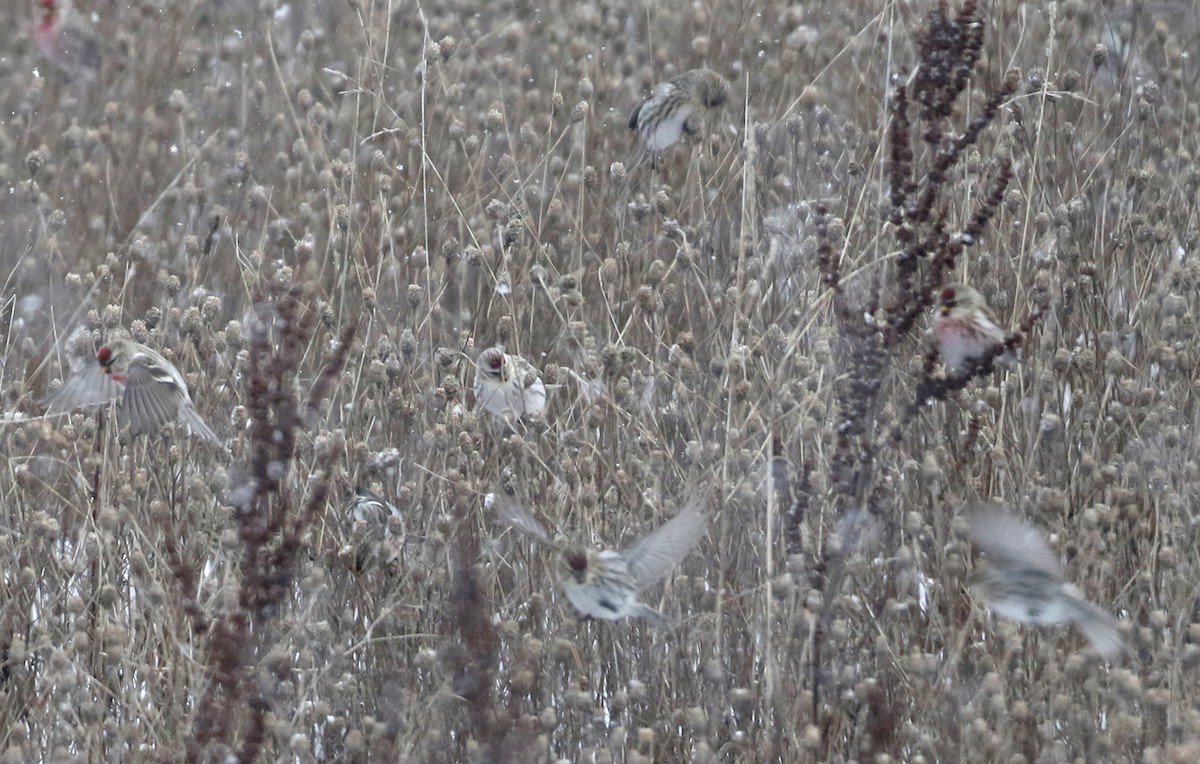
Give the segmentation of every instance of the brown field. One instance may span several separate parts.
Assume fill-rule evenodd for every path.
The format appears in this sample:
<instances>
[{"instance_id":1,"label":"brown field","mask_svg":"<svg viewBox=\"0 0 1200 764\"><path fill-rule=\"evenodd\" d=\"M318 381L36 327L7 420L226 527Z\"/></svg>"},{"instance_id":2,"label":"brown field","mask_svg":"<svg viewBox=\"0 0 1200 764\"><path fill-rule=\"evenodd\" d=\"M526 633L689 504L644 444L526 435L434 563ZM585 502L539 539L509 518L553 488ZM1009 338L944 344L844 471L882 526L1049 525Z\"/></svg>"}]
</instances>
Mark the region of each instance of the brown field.
<instances>
[{"instance_id":1,"label":"brown field","mask_svg":"<svg viewBox=\"0 0 1200 764\"><path fill-rule=\"evenodd\" d=\"M0 425L0 761L810 762L1200 761L1197 384L1200 17L1194 3L981 2L977 24L927 21L933 3L446 3L438 7L393 1L79 0L83 26L98 39L103 61L92 79L63 76L29 41L39 13L31 0L4 0L0 141L0 387L5 415ZM708 491L716 508L708 535L665 583L644 593L665 620L582 621L555 585L552 556L487 513L484 494L513 489L554 533L620 548L673 515L689 492ZM995 619L966 589L979 558L963 535L962 512L989 498L1013 506L1047 534L1071 581L1121 622L1127 655L1106 665L1073 628L1042 629ZM128 438L107 411L45 419L40 401L69 370L69 350L126 332L167 354L186 377L200 413L229 446L229 456L181 434ZM948 280L973 283L1021 345L1016 368L946 379L927 337L933 297ZM628 113L654 84L703 65L730 80L732 98L654 167L638 166ZM555 388L545 417L507 433L473 409L474 357L498 341L532 361ZM386 544L372 546L349 524L346 500L356 485L372 486L401 510Z\"/></svg>"}]
</instances>

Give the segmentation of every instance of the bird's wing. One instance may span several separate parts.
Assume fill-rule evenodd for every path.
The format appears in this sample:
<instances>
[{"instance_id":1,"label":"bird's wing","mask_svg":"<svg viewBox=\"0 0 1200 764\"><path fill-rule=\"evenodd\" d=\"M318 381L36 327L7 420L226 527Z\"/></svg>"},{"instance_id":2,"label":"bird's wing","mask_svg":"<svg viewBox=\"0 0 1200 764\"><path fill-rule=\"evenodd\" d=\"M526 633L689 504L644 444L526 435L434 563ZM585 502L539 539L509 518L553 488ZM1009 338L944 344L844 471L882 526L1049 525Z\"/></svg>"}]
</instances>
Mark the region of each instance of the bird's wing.
<instances>
[{"instance_id":1,"label":"bird's wing","mask_svg":"<svg viewBox=\"0 0 1200 764\"><path fill-rule=\"evenodd\" d=\"M127 380L125 391L118 408L118 421L122 426L129 425L131 432L156 434L166 424L180 418L194 428L199 417L193 410L190 417L182 404L186 402L185 393L178 386L177 382L163 370L157 372L141 361L133 361L124 372ZM217 439L200 420L202 430L199 434Z\"/></svg>"},{"instance_id":2,"label":"bird's wing","mask_svg":"<svg viewBox=\"0 0 1200 764\"><path fill-rule=\"evenodd\" d=\"M1010 511L994 506L985 505L975 508L967 517L969 535L993 564L1019 568L1030 568L1060 579L1062 574L1058 558L1044 537L1038 530Z\"/></svg>"},{"instance_id":3,"label":"bird's wing","mask_svg":"<svg viewBox=\"0 0 1200 764\"><path fill-rule=\"evenodd\" d=\"M186 425L190 434L224 448L224 442L211 429L196 410L181 373L173 365L153 366L136 359L127 369L128 386L122 405L129 401L131 390L135 395L148 396L141 401L143 406L162 409L165 418L152 425L155 432L174 417Z\"/></svg>"},{"instance_id":4,"label":"bird's wing","mask_svg":"<svg viewBox=\"0 0 1200 764\"><path fill-rule=\"evenodd\" d=\"M491 508L499 519L533 540L548 546L554 546L551 536L543 524L532 515L515 497L497 491L488 494L485 498L485 508Z\"/></svg>"},{"instance_id":5,"label":"bird's wing","mask_svg":"<svg viewBox=\"0 0 1200 764\"><path fill-rule=\"evenodd\" d=\"M187 425L191 434L217 445L224 446L224 442L206 423L196 410L193 403L189 400L185 400L180 406L178 411L180 419Z\"/></svg>"},{"instance_id":6,"label":"bird's wing","mask_svg":"<svg viewBox=\"0 0 1200 764\"><path fill-rule=\"evenodd\" d=\"M366 526L372 531L378 531L381 536L388 536L389 518L397 518L403 521L403 515L397 507L370 489L359 486L351 498L347 508L347 514L353 524Z\"/></svg>"},{"instance_id":7,"label":"bird's wing","mask_svg":"<svg viewBox=\"0 0 1200 764\"><path fill-rule=\"evenodd\" d=\"M698 498L689 501L677 515L623 552L629 571L641 588L651 585L664 576L681 561L706 532L709 517L703 509L703 501Z\"/></svg>"},{"instance_id":8,"label":"bird's wing","mask_svg":"<svg viewBox=\"0 0 1200 764\"><path fill-rule=\"evenodd\" d=\"M628 128L635 131L639 127L638 123L641 111L649 99L648 98L642 100L635 106L630 115L628 122Z\"/></svg>"},{"instance_id":9,"label":"bird's wing","mask_svg":"<svg viewBox=\"0 0 1200 764\"><path fill-rule=\"evenodd\" d=\"M1075 614L1074 620L1096 651L1105 659L1111 661L1116 660L1124 650L1124 640L1118 628L1118 621L1113 616L1096 605L1080 598L1072 597L1071 606Z\"/></svg>"},{"instance_id":10,"label":"bird's wing","mask_svg":"<svg viewBox=\"0 0 1200 764\"><path fill-rule=\"evenodd\" d=\"M121 396L122 386L103 371L96 363L92 362L76 371L56 390L45 398L43 402L48 414L60 414L76 408L106 405L116 400Z\"/></svg>"}]
</instances>

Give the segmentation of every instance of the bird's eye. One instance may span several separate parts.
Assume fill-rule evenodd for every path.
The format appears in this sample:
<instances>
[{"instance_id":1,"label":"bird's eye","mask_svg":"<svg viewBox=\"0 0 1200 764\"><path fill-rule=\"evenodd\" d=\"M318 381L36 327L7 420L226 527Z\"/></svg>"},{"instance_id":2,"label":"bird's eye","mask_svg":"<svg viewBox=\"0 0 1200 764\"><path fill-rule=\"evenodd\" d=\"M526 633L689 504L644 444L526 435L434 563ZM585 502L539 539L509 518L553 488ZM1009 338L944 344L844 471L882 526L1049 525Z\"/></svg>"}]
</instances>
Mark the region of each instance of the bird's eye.
<instances>
[{"instance_id":1,"label":"bird's eye","mask_svg":"<svg viewBox=\"0 0 1200 764\"><path fill-rule=\"evenodd\" d=\"M99 363L103 365L109 363L112 357L112 353L111 348L107 346L102 346L97 352L97 359Z\"/></svg>"},{"instance_id":2,"label":"bird's eye","mask_svg":"<svg viewBox=\"0 0 1200 764\"><path fill-rule=\"evenodd\" d=\"M572 553L567 556L567 561L570 568L576 572L582 572L588 567L586 554L580 553Z\"/></svg>"}]
</instances>

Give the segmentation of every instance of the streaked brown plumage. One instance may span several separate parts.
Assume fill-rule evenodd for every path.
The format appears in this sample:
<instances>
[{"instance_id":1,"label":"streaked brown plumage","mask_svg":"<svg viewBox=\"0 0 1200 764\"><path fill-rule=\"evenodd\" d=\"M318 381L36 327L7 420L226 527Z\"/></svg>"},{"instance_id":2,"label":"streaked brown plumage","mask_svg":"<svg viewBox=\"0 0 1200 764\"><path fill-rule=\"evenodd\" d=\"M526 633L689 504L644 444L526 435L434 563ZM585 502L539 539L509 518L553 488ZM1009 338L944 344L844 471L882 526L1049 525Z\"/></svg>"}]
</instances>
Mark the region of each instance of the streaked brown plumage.
<instances>
[{"instance_id":1,"label":"streaked brown plumage","mask_svg":"<svg viewBox=\"0 0 1200 764\"><path fill-rule=\"evenodd\" d=\"M695 69L684 73L673 79L655 86L650 95L637 105L631 113L628 123L630 129L637 131L641 146L635 165L649 159L653 163L685 134L694 135L699 131L701 118L710 110L723 106L727 101L730 89L728 84L719 74L707 69Z\"/></svg>"},{"instance_id":2,"label":"streaked brown plumage","mask_svg":"<svg viewBox=\"0 0 1200 764\"><path fill-rule=\"evenodd\" d=\"M116 402L118 424L129 429L135 435L143 433L157 434L163 426L173 422L183 423L192 435L219 445L223 442L207 425L196 410L185 381L175 366L151 348L128 339L116 339L98 349L95 364L90 363L78 369L44 402L51 415L77 408L102 406Z\"/></svg>"},{"instance_id":3,"label":"streaked brown plumage","mask_svg":"<svg viewBox=\"0 0 1200 764\"><path fill-rule=\"evenodd\" d=\"M404 527L404 517L397 507L372 490L359 486L355 491L346 508L347 517L349 521L356 570L362 572L377 563L387 564L398 558L408 539ZM398 540L392 530L393 523L401 530Z\"/></svg>"},{"instance_id":4,"label":"streaked brown plumage","mask_svg":"<svg viewBox=\"0 0 1200 764\"><path fill-rule=\"evenodd\" d=\"M982 295L970 286L958 283L949 285L940 292L932 326L940 357L948 372L952 374L961 372L969 362L980 360L1006 341L1005 331L1001 329ZM1015 359L1006 351L995 360L1002 364L1010 363Z\"/></svg>"}]
</instances>

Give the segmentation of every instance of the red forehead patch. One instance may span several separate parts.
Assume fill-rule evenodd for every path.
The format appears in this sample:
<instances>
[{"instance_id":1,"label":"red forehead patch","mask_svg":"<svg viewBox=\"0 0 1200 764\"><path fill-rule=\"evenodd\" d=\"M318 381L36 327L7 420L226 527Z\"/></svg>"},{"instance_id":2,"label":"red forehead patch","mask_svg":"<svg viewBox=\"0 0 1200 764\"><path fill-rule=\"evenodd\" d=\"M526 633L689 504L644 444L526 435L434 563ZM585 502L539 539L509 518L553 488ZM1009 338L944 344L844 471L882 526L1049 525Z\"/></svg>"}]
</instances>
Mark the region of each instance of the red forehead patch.
<instances>
[{"instance_id":1,"label":"red forehead patch","mask_svg":"<svg viewBox=\"0 0 1200 764\"><path fill-rule=\"evenodd\" d=\"M955 289L948 287L941 292L940 299L944 302L950 302L954 301L955 297Z\"/></svg>"},{"instance_id":2,"label":"red forehead patch","mask_svg":"<svg viewBox=\"0 0 1200 764\"><path fill-rule=\"evenodd\" d=\"M568 564L573 571L580 572L587 568L587 558L585 554L581 553L572 553L568 555Z\"/></svg>"},{"instance_id":3,"label":"red forehead patch","mask_svg":"<svg viewBox=\"0 0 1200 764\"><path fill-rule=\"evenodd\" d=\"M488 364L490 368L494 370L498 370L502 367L503 363L503 356L500 354L496 354L489 359Z\"/></svg>"},{"instance_id":4,"label":"red forehead patch","mask_svg":"<svg viewBox=\"0 0 1200 764\"><path fill-rule=\"evenodd\" d=\"M112 357L111 348L107 346L102 346L97 352L97 360L102 364L108 364Z\"/></svg>"}]
</instances>

